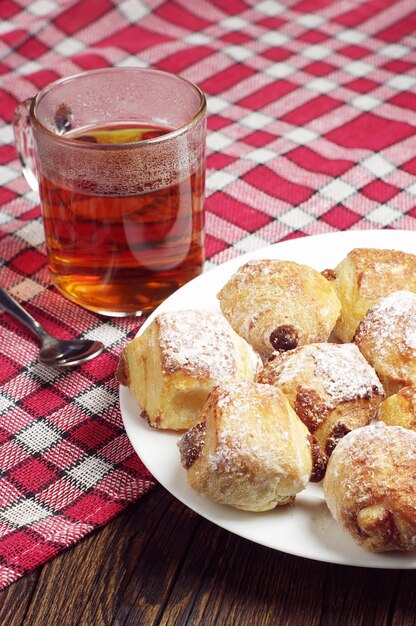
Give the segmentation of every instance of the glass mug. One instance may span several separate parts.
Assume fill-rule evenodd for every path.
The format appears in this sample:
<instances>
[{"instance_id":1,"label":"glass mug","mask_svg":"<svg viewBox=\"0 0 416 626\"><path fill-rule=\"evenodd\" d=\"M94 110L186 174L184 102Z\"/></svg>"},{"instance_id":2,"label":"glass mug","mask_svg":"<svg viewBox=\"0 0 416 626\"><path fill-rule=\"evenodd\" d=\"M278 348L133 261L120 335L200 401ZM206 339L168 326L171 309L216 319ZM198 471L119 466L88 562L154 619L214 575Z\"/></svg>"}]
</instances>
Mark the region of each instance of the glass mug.
<instances>
[{"instance_id":1,"label":"glass mug","mask_svg":"<svg viewBox=\"0 0 416 626\"><path fill-rule=\"evenodd\" d=\"M197 86L178 76L157 70L136 68L109 68L89 71L59 80L49 85L33 98L19 105L13 122L16 146L25 176L31 187L39 191L49 266L53 282L59 291L79 305L102 314L115 316L138 315L152 310L179 287L201 273L204 260L204 214L206 103L204 95Z\"/></svg>"}]
</instances>

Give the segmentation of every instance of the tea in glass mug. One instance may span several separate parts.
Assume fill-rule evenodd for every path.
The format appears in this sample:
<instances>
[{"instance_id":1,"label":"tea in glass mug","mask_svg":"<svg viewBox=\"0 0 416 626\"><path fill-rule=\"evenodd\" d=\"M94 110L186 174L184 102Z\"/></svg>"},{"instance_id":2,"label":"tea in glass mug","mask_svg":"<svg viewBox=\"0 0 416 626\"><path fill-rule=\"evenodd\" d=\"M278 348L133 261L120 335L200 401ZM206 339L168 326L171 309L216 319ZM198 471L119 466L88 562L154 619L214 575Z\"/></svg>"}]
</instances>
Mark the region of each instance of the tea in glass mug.
<instances>
[{"instance_id":1,"label":"tea in glass mug","mask_svg":"<svg viewBox=\"0 0 416 626\"><path fill-rule=\"evenodd\" d=\"M206 104L204 95L196 85L178 76L157 70L134 68L111 68L90 71L56 81L44 89L34 98L21 104L17 110L14 121L16 145L26 178L31 186L39 190L49 265L53 283L67 297L87 309L113 316L138 315L151 311L176 289L201 273L204 260L204 215Z\"/></svg>"}]
</instances>

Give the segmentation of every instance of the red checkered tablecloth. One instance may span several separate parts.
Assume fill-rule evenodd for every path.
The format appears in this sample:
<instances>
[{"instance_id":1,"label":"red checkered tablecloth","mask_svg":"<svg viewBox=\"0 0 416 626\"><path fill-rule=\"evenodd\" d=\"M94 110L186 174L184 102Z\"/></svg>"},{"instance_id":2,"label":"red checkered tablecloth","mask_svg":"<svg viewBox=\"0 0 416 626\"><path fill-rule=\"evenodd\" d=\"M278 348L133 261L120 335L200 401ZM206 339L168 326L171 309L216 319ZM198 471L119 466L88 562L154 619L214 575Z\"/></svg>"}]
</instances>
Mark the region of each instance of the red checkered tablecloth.
<instances>
[{"instance_id":1,"label":"red checkered tablecloth","mask_svg":"<svg viewBox=\"0 0 416 626\"><path fill-rule=\"evenodd\" d=\"M0 0L0 282L53 333L65 339L77 335L104 340L108 350L98 358L74 370L58 372L37 364L37 347L31 336L5 313L0 314L0 586L4 587L100 526L154 485L154 481L132 450L122 426L114 372L122 346L138 329L139 321L101 318L65 300L50 286L38 200L21 175L10 124L17 103L59 77L87 69L114 66L154 67L177 73L199 84L208 96L206 269L237 255L287 238L346 229L416 228L416 67L415 46L416 13L414 0L81 0Z\"/></svg>"}]
</instances>

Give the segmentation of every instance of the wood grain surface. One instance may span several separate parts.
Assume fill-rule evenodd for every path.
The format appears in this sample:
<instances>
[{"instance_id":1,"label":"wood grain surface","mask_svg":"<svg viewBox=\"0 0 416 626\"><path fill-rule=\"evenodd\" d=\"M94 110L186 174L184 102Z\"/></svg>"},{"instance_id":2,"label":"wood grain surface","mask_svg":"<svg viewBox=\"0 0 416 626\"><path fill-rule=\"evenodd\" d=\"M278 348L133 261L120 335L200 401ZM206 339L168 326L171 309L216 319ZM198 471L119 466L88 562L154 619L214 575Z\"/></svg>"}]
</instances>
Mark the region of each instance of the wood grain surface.
<instances>
[{"instance_id":1,"label":"wood grain surface","mask_svg":"<svg viewBox=\"0 0 416 626\"><path fill-rule=\"evenodd\" d=\"M360 626L416 626L416 571L378 570L331 565L291 556L254 544L217 527L186 508L161 487L157 487L102 529L0 593L0 626L7 626L89 625L176 626L200 624L208 626L333 626L337 625Z\"/></svg>"}]
</instances>

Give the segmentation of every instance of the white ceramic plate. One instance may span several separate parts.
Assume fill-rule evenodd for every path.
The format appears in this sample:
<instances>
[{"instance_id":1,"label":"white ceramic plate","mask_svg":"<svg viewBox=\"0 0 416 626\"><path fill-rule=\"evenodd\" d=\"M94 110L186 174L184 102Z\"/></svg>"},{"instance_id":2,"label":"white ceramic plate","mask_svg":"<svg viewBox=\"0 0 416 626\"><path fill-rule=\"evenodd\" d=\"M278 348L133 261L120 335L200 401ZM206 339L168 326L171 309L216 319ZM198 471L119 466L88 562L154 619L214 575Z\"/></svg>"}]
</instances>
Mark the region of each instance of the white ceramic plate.
<instances>
[{"instance_id":1,"label":"white ceramic plate","mask_svg":"<svg viewBox=\"0 0 416 626\"><path fill-rule=\"evenodd\" d=\"M326 562L376 568L390 568L411 569L416 568L416 553L394 553L372 554L357 546L347 534L339 528L326 507L320 485L310 484L305 491L298 495L294 506L275 509L265 513L250 513L217 504L201 497L188 487L185 470L181 466L177 444L178 437L175 433L152 430L140 416L140 409L126 387L120 387L121 410L127 434L136 452L152 474L167 490L188 507L219 526L252 541L286 553ZM148 319L143 328L151 322L154 316L163 311L191 308L210 310L219 310L216 295L219 290L242 263L250 259L275 258L294 261L306 264L320 271L326 268L333 268L354 247L393 248L415 253L416 249L416 232L406 231L381 230L377 231L352 231L305 237L273 245L234 259L196 278L169 297Z\"/></svg>"}]
</instances>

